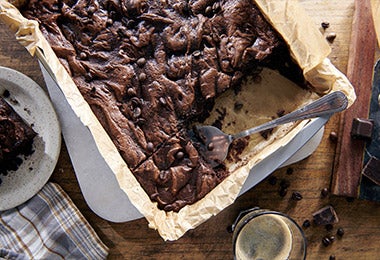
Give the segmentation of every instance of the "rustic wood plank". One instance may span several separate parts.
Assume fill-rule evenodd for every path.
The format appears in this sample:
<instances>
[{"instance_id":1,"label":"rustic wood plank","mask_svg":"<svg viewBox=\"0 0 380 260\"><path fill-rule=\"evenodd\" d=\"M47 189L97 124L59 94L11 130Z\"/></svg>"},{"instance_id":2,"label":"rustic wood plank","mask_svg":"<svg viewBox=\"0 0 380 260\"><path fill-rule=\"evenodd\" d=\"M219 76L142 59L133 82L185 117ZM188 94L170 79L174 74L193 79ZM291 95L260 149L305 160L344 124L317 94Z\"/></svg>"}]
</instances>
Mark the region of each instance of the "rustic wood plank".
<instances>
[{"instance_id":1,"label":"rustic wood plank","mask_svg":"<svg viewBox=\"0 0 380 260\"><path fill-rule=\"evenodd\" d=\"M376 38L372 16L370 0L356 0L354 17L351 36L351 43L349 53L349 58L347 71L347 75L354 87L357 95L357 99L353 106L342 115L341 120L339 134L340 140L338 144L337 149L331 188L333 194L352 197L357 197L363 163L365 141L352 138L350 134L353 118L367 118L369 111L369 103L371 95L373 70L376 46Z\"/></svg>"}]
</instances>

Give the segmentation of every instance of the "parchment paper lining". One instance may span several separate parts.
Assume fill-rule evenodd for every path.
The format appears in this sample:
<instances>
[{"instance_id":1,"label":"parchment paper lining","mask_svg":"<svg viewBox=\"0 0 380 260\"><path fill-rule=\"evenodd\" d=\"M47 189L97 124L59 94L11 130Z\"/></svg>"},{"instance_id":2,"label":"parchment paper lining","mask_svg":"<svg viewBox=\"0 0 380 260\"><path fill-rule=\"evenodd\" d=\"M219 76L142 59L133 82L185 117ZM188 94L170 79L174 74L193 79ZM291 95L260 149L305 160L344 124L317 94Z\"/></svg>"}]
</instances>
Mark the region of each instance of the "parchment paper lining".
<instances>
[{"instance_id":1,"label":"parchment paper lining","mask_svg":"<svg viewBox=\"0 0 380 260\"><path fill-rule=\"evenodd\" d=\"M13 5L4 0L0 0L0 19L10 26L14 32L17 40L33 55L37 55L40 60L48 65L58 84L61 88L71 106L79 118L89 129L93 135L100 152L115 174L121 188L128 196L132 203L148 220L150 228L157 229L163 240L175 240L179 238L188 230L196 227L231 204L236 198L250 170L253 166L279 148L287 144L303 127L308 122L303 122L293 126L286 126L286 129L278 130L269 140L263 141L256 147L257 151L254 155L246 155L243 160L246 164L229 165L234 172L200 201L192 205L186 206L177 213L158 210L156 204L151 201L128 168L115 147L68 74L63 67L40 31L36 22L25 19ZM335 68L327 58L330 49L326 42L302 9L294 0L255 0L257 4L267 18L284 38L290 47L291 54L303 70L305 77L314 87L315 93L324 94L332 91L341 90L348 96L350 106L355 101L355 94L353 88L345 76ZM304 101L309 102L318 96L314 94Z\"/></svg>"}]
</instances>

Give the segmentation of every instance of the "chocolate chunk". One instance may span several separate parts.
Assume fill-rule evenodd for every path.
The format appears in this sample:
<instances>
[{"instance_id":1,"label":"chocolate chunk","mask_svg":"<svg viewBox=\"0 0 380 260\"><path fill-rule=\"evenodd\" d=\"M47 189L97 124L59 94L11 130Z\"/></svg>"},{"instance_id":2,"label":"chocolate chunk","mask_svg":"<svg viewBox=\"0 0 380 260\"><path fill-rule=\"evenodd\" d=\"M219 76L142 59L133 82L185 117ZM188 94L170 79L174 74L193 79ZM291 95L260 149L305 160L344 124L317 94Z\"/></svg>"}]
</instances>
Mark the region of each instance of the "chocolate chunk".
<instances>
[{"instance_id":1,"label":"chocolate chunk","mask_svg":"<svg viewBox=\"0 0 380 260\"><path fill-rule=\"evenodd\" d=\"M352 124L351 130L351 134L352 138L359 139L367 140L371 140L372 139L373 123L374 125L373 120L369 119L358 118L354 118Z\"/></svg>"},{"instance_id":2,"label":"chocolate chunk","mask_svg":"<svg viewBox=\"0 0 380 260\"><path fill-rule=\"evenodd\" d=\"M372 181L377 185L380 185L380 160L377 158L372 156L369 160L364 167L361 173Z\"/></svg>"},{"instance_id":3,"label":"chocolate chunk","mask_svg":"<svg viewBox=\"0 0 380 260\"><path fill-rule=\"evenodd\" d=\"M328 35L327 33L326 40L329 41L331 44L335 39L337 35L335 34L337 33L329 33Z\"/></svg>"},{"instance_id":4,"label":"chocolate chunk","mask_svg":"<svg viewBox=\"0 0 380 260\"><path fill-rule=\"evenodd\" d=\"M292 200L298 201L303 199L303 197L301 193L297 191L294 191L292 194Z\"/></svg>"},{"instance_id":5,"label":"chocolate chunk","mask_svg":"<svg viewBox=\"0 0 380 260\"><path fill-rule=\"evenodd\" d=\"M325 225L337 223L339 220L337 215L334 209L331 205L324 207L314 213L313 214L313 219L315 224L318 225Z\"/></svg>"},{"instance_id":6,"label":"chocolate chunk","mask_svg":"<svg viewBox=\"0 0 380 260\"><path fill-rule=\"evenodd\" d=\"M324 22L321 23L321 27L324 29L330 28L328 27L330 26L329 22L324 21Z\"/></svg>"}]
</instances>

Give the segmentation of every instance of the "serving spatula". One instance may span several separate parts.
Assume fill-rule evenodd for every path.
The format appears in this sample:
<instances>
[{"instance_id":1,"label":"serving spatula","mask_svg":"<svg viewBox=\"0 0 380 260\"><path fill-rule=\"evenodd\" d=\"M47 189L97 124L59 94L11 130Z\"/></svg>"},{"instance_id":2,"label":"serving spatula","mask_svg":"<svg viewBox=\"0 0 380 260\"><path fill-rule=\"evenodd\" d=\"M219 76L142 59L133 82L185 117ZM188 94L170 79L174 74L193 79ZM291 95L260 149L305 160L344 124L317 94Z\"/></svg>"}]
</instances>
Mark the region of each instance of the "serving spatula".
<instances>
[{"instance_id":1,"label":"serving spatula","mask_svg":"<svg viewBox=\"0 0 380 260\"><path fill-rule=\"evenodd\" d=\"M283 116L263 124L240 132L236 134L227 134L215 127L207 125L195 126L194 130L196 141L200 143L200 151L205 160L215 167L226 159L231 143L235 140L241 138L251 135L255 133L270 129L280 125L300 120L308 119L326 115L331 115L334 113L342 111L347 107L348 103L346 95L339 91L335 91L320 98L310 103L305 106Z\"/></svg>"}]
</instances>

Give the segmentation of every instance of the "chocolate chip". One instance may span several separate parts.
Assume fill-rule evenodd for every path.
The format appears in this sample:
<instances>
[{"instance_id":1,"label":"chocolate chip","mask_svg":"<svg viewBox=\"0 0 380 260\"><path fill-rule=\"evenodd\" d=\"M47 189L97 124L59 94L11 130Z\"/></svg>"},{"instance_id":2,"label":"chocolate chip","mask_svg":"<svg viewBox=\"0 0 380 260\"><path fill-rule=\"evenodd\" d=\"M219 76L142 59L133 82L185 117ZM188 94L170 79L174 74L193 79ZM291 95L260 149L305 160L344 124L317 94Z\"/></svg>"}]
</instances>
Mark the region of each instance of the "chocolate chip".
<instances>
[{"instance_id":1,"label":"chocolate chip","mask_svg":"<svg viewBox=\"0 0 380 260\"><path fill-rule=\"evenodd\" d=\"M160 103L165 106L167 103L166 99L164 97L160 97L159 100Z\"/></svg>"},{"instance_id":2,"label":"chocolate chip","mask_svg":"<svg viewBox=\"0 0 380 260\"><path fill-rule=\"evenodd\" d=\"M275 185L277 184L277 177L273 176L270 176L268 179L269 184L274 186Z\"/></svg>"},{"instance_id":3,"label":"chocolate chip","mask_svg":"<svg viewBox=\"0 0 380 260\"><path fill-rule=\"evenodd\" d=\"M181 151L179 151L176 155L176 159L180 160L181 159L184 157L184 153Z\"/></svg>"},{"instance_id":4,"label":"chocolate chip","mask_svg":"<svg viewBox=\"0 0 380 260\"><path fill-rule=\"evenodd\" d=\"M335 260L336 259L335 255L330 255L329 260Z\"/></svg>"},{"instance_id":5,"label":"chocolate chip","mask_svg":"<svg viewBox=\"0 0 380 260\"><path fill-rule=\"evenodd\" d=\"M146 60L143 56L142 58L139 58L136 63L138 63L136 64L140 67L142 67L146 64Z\"/></svg>"},{"instance_id":6,"label":"chocolate chip","mask_svg":"<svg viewBox=\"0 0 380 260\"><path fill-rule=\"evenodd\" d=\"M285 113L285 110L283 109L281 109L276 112L276 113L278 117L282 117Z\"/></svg>"},{"instance_id":7,"label":"chocolate chip","mask_svg":"<svg viewBox=\"0 0 380 260\"><path fill-rule=\"evenodd\" d=\"M136 94L137 94L135 89L133 88L128 88L127 93L129 96L136 96Z\"/></svg>"},{"instance_id":8,"label":"chocolate chip","mask_svg":"<svg viewBox=\"0 0 380 260\"><path fill-rule=\"evenodd\" d=\"M146 74L142 72L143 73L140 73L138 77L140 81L145 81L147 79L147 75Z\"/></svg>"},{"instance_id":9,"label":"chocolate chip","mask_svg":"<svg viewBox=\"0 0 380 260\"><path fill-rule=\"evenodd\" d=\"M304 221L302 225L304 228L307 228L311 226L311 224L310 219L309 221L308 219Z\"/></svg>"},{"instance_id":10,"label":"chocolate chip","mask_svg":"<svg viewBox=\"0 0 380 260\"><path fill-rule=\"evenodd\" d=\"M334 242L336 240L335 236L331 235L330 234L329 238L331 242Z\"/></svg>"},{"instance_id":11,"label":"chocolate chip","mask_svg":"<svg viewBox=\"0 0 380 260\"><path fill-rule=\"evenodd\" d=\"M280 187L282 188L286 188L290 187L290 182L288 180L282 179L280 183Z\"/></svg>"},{"instance_id":12,"label":"chocolate chip","mask_svg":"<svg viewBox=\"0 0 380 260\"><path fill-rule=\"evenodd\" d=\"M140 117L141 113L141 111L140 107L136 107L135 109L134 107L133 113L133 117L136 118Z\"/></svg>"},{"instance_id":13,"label":"chocolate chip","mask_svg":"<svg viewBox=\"0 0 380 260\"><path fill-rule=\"evenodd\" d=\"M79 57L79 58L83 60L87 59L87 54L84 52L80 52Z\"/></svg>"},{"instance_id":14,"label":"chocolate chip","mask_svg":"<svg viewBox=\"0 0 380 260\"><path fill-rule=\"evenodd\" d=\"M323 188L321 191L321 196L323 197L327 197L329 193L329 192L328 188Z\"/></svg>"},{"instance_id":15,"label":"chocolate chip","mask_svg":"<svg viewBox=\"0 0 380 260\"><path fill-rule=\"evenodd\" d=\"M293 170L294 172L293 168L289 167L289 169L288 167L286 173L289 175L293 174Z\"/></svg>"},{"instance_id":16,"label":"chocolate chip","mask_svg":"<svg viewBox=\"0 0 380 260\"><path fill-rule=\"evenodd\" d=\"M193 57L198 58L201 56L201 52L198 50L196 50L195 52L194 50Z\"/></svg>"},{"instance_id":17,"label":"chocolate chip","mask_svg":"<svg viewBox=\"0 0 380 260\"><path fill-rule=\"evenodd\" d=\"M344 229L340 227L340 228L337 229L337 235L340 237L342 237L345 233Z\"/></svg>"},{"instance_id":18,"label":"chocolate chip","mask_svg":"<svg viewBox=\"0 0 380 260\"><path fill-rule=\"evenodd\" d=\"M326 236L322 238L322 242L325 247L329 246L332 242L329 238L329 237Z\"/></svg>"},{"instance_id":19,"label":"chocolate chip","mask_svg":"<svg viewBox=\"0 0 380 260\"><path fill-rule=\"evenodd\" d=\"M329 137L330 141L335 142L338 140L338 136L336 132L332 131L332 133L331 131Z\"/></svg>"},{"instance_id":20,"label":"chocolate chip","mask_svg":"<svg viewBox=\"0 0 380 260\"><path fill-rule=\"evenodd\" d=\"M326 40L330 42L331 43L334 41L337 36L336 33L330 33L326 35Z\"/></svg>"},{"instance_id":21,"label":"chocolate chip","mask_svg":"<svg viewBox=\"0 0 380 260\"><path fill-rule=\"evenodd\" d=\"M291 199L292 197L292 200L298 201L303 199L303 197L301 193L297 191L294 191L292 194Z\"/></svg>"},{"instance_id":22,"label":"chocolate chip","mask_svg":"<svg viewBox=\"0 0 380 260\"><path fill-rule=\"evenodd\" d=\"M322 22L321 25L322 28L325 29L329 28L330 25L329 22Z\"/></svg>"},{"instance_id":23,"label":"chocolate chip","mask_svg":"<svg viewBox=\"0 0 380 260\"><path fill-rule=\"evenodd\" d=\"M235 101L234 108L236 110L241 110L243 106L243 103L237 101L236 103Z\"/></svg>"},{"instance_id":24,"label":"chocolate chip","mask_svg":"<svg viewBox=\"0 0 380 260\"><path fill-rule=\"evenodd\" d=\"M9 98L10 96L10 94L9 90L5 89L3 93L3 97L5 98Z\"/></svg>"},{"instance_id":25,"label":"chocolate chip","mask_svg":"<svg viewBox=\"0 0 380 260\"><path fill-rule=\"evenodd\" d=\"M351 137L355 139L370 140L372 139L372 135L373 127L374 123L373 120L369 119L358 118L354 118L352 123L351 132Z\"/></svg>"},{"instance_id":26,"label":"chocolate chip","mask_svg":"<svg viewBox=\"0 0 380 260\"><path fill-rule=\"evenodd\" d=\"M205 10L205 13L207 16L212 15L212 7L211 6L207 6Z\"/></svg>"},{"instance_id":27,"label":"chocolate chip","mask_svg":"<svg viewBox=\"0 0 380 260\"><path fill-rule=\"evenodd\" d=\"M286 188L280 188L279 193L279 194L281 197L285 197L288 191L288 189Z\"/></svg>"},{"instance_id":28,"label":"chocolate chip","mask_svg":"<svg viewBox=\"0 0 380 260\"><path fill-rule=\"evenodd\" d=\"M152 142L148 142L147 145L147 151L149 152L153 152L154 150L154 146Z\"/></svg>"}]
</instances>

